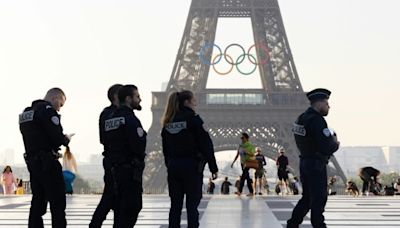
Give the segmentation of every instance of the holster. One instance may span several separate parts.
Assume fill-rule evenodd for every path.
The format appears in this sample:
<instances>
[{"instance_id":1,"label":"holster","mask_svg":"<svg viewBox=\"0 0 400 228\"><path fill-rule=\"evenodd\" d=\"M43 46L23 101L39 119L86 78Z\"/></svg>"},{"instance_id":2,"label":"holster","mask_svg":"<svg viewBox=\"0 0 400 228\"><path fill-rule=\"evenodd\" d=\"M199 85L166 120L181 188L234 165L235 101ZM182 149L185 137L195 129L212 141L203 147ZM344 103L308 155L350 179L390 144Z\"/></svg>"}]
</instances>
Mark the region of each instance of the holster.
<instances>
[{"instance_id":1,"label":"holster","mask_svg":"<svg viewBox=\"0 0 400 228\"><path fill-rule=\"evenodd\" d=\"M44 171L48 171L52 169L54 167L55 161L62 157L63 156L59 153L54 151L55 150L48 151L40 150L42 151L28 153L24 153L24 157L26 164L28 164L32 162L39 161L43 170Z\"/></svg>"}]
</instances>

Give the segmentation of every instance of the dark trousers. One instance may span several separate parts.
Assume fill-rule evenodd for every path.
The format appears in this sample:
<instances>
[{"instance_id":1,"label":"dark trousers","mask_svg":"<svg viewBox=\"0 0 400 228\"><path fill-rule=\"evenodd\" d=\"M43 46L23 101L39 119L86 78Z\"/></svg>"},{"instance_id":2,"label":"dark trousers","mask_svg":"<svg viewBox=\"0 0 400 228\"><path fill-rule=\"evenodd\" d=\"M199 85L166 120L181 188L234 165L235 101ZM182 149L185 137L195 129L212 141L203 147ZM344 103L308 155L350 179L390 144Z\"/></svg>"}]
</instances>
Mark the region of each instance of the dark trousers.
<instances>
[{"instance_id":1,"label":"dark trousers","mask_svg":"<svg viewBox=\"0 0 400 228\"><path fill-rule=\"evenodd\" d=\"M123 228L129 228L134 227L137 221L138 215L142 208L142 183L135 179L134 169L131 167L114 167L113 170L113 177L115 178L117 191L114 192L115 196L114 213L114 227Z\"/></svg>"},{"instance_id":2,"label":"dark trousers","mask_svg":"<svg viewBox=\"0 0 400 228\"><path fill-rule=\"evenodd\" d=\"M43 161L40 159L30 159L27 164L30 175L32 194L32 198L29 219L29 228L44 228L42 216L46 213L48 201L50 204L51 217L52 223L52 227L59 228L66 228L66 218L65 211L66 205L65 188L61 165L57 160L51 159L47 159L47 161Z\"/></svg>"},{"instance_id":3,"label":"dark trousers","mask_svg":"<svg viewBox=\"0 0 400 228\"><path fill-rule=\"evenodd\" d=\"M288 220L287 224L287 228L298 228L302 222L305 215L311 210L311 223L314 228L326 228L323 214L327 200L327 178L326 163L318 159L300 159L300 176L303 187L303 193L302 197L294 208L291 219Z\"/></svg>"},{"instance_id":4,"label":"dark trousers","mask_svg":"<svg viewBox=\"0 0 400 228\"><path fill-rule=\"evenodd\" d=\"M242 175L240 179L240 184L239 189L238 189L240 193L242 192L244 185L244 181L246 180L248 188L250 193L252 193L254 192L252 184L252 180L250 178L249 172L249 168L244 168L243 164L242 166Z\"/></svg>"},{"instance_id":5,"label":"dark trousers","mask_svg":"<svg viewBox=\"0 0 400 228\"><path fill-rule=\"evenodd\" d=\"M105 183L103 192L102 197L94 213L91 221L89 225L89 228L100 228L110 210L113 208L114 198L114 180L111 171L111 166L112 168L111 162L108 158L104 158L103 160L104 174L104 183ZM115 223L113 227L117 227ZM115 215L115 210L114 212L114 217Z\"/></svg>"},{"instance_id":6,"label":"dark trousers","mask_svg":"<svg viewBox=\"0 0 400 228\"><path fill-rule=\"evenodd\" d=\"M169 214L169 228L180 228L181 216L184 196L186 195L186 206L187 212L188 228L195 228L199 227L199 218L198 207L202 197L203 174L198 169L197 161L190 159L177 159L175 160L171 160L168 165L168 179L169 195L171 199L171 206Z\"/></svg>"}]
</instances>

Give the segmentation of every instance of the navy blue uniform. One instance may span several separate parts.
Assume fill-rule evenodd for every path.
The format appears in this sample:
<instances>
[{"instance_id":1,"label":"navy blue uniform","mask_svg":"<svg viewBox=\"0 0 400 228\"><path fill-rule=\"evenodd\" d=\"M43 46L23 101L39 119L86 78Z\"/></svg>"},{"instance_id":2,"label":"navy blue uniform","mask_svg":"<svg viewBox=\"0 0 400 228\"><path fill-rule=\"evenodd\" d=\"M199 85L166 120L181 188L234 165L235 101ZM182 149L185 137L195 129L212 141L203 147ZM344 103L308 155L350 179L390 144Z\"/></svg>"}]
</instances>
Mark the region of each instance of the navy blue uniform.
<instances>
[{"instance_id":1,"label":"navy blue uniform","mask_svg":"<svg viewBox=\"0 0 400 228\"><path fill-rule=\"evenodd\" d=\"M139 120L135 115L132 109L123 105L115 111L111 119L106 119L104 127L104 142L107 147L106 149L107 153L106 157L109 157L112 164L112 173L114 180L114 192L115 196L114 211L114 226L121 228L132 227L135 225L139 213L142 208L142 176L144 167L144 163L146 142L146 133L143 129Z\"/></svg>"},{"instance_id":2,"label":"navy blue uniform","mask_svg":"<svg viewBox=\"0 0 400 228\"><path fill-rule=\"evenodd\" d=\"M171 206L169 216L169 228L175 228L180 227L181 215L184 195L186 195L186 203L188 224L188 228L199 227L199 214L197 208L202 197L203 172L205 164L208 163L210 171L217 174L218 170L214 154L213 144L209 135L204 129L202 119L190 108L184 107L182 111L177 112L172 122L163 127L161 135L162 137L163 152L166 166L168 170L168 179L169 195L171 199Z\"/></svg>"},{"instance_id":3,"label":"navy blue uniform","mask_svg":"<svg viewBox=\"0 0 400 228\"><path fill-rule=\"evenodd\" d=\"M107 144L105 143L104 134L105 122L107 119L111 119L113 115L117 108L118 107L114 105L110 105L103 110L100 115L99 120L99 131L100 141L104 147L103 157L104 179L104 183L105 183L103 192L102 197L93 215L91 223L89 225L90 228L96 228L101 226L107 215L109 211L113 208L114 196L113 191L113 187L114 181L112 176L111 169L112 165L109 156L109 152L107 148ZM116 224L113 226L116 227Z\"/></svg>"},{"instance_id":4,"label":"navy blue uniform","mask_svg":"<svg viewBox=\"0 0 400 228\"><path fill-rule=\"evenodd\" d=\"M31 107L27 107L19 117L20 130L22 134L26 153L24 155L30 175L30 179L32 192L32 199L29 217L29 227L44 227L42 217L46 212L47 206L47 202L50 202L50 207L52 222L52 226L59 228L66 227L65 210L66 205L65 188L61 165L58 161L58 150L61 145L68 146L69 140L63 133L59 115L49 102L42 100L37 100L33 102Z\"/></svg>"},{"instance_id":5,"label":"navy blue uniform","mask_svg":"<svg viewBox=\"0 0 400 228\"><path fill-rule=\"evenodd\" d=\"M298 118L293 128L295 139L297 146L300 151L300 176L303 187L303 196L297 204L292 213L292 217L288 222L287 228L298 227L302 222L305 215L311 210L311 224L316 228L325 228L326 226L323 214L327 199L327 173L326 166L331 155L338 150L339 146L332 132L328 129L326 121L321 114L310 107L302 114Z\"/></svg>"}]
</instances>

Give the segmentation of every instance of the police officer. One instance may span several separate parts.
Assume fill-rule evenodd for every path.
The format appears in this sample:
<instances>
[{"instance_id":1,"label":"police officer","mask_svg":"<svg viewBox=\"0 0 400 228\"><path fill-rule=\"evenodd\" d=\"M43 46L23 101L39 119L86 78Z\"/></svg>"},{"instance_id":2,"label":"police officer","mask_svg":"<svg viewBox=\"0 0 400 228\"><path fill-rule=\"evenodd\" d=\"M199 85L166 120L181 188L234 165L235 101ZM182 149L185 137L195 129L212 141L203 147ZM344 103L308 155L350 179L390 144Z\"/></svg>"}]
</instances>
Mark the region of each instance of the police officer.
<instances>
[{"instance_id":1,"label":"police officer","mask_svg":"<svg viewBox=\"0 0 400 228\"><path fill-rule=\"evenodd\" d=\"M24 155L30 175L30 179L32 192L32 197L28 227L44 227L42 217L46 212L48 202L50 203L50 207L52 222L52 227L61 228L66 227L65 209L66 205L65 188L61 165L58 161L60 155L57 151L61 145L68 146L71 135L64 135L60 120L60 115L57 113L64 104L66 99L64 92L59 88L52 88L47 93L43 100L37 100L33 101L31 106L26 108L23 113L19 115L20 130L22 134L26 153Z\"/></svg>"},{"instance_id":2,"label":"police officer","mask_svg":"<svg viewBox=\"0 0 400 228\"><path fill-rule=\"evenodd\" d=\"M329 129L323 116L327 116L330 108L328 101L331 91L324 89L316 89L306 94L312 106L297 118L293 128L296 143L300 153L300 176L303 187L303 195L297 204L293 211L292 216L287 222L287 228L299 227L302 222L305 215L311 210L311 223L313 227L322 228L326 227L323 214L327 199L327 173L326 166L330 157L339 147L339 143L337 140L336 134Z\"/></svg>"},{"instance_id":3,"label":"police officer","mask_svg":"<svg viewBox=\"0 0 400 228\"><path fill-rule=\"evenodd\" d=\"M197 104L194 96L192 92L187 90L180 92L174 92L170 94L162 120L163 129L161 133L162 139L163 152L168 173L168 179L169 195L171 199L171 206L169 214L169 228L179 228L184 195L186 195L186 203L188 227L193 228L199 227L199 214L197 208L202 197L203 172L205 164L208 163L213 179L216 179L218 170L216 163L212 141L208 133L203 127L203 122L199 115L195 113L194 109Z\"/></svg>"},{"instance_id":4,"label":"police officer","mask_svg":"<svg viewBox=\"0 0 400 228\"><path fill-rule=\"evenodd\" d=\"M104 173L104 183L105 183L103 192L102 197L94 213L91 221L89 225L90 228L100 228L108 213L113 207L114 198L113 187L114 182L111 171L111 163L108 150L104 138L104 127L106 119L110 119L116 110L119 105L118 94L119 89L123 86L120 84L115 84L109 88L107 95L109 100L112 103L102 111L99 118L99 125L100 141L104 147L104 152L102 153L104 157L103 161ZM116 224L113 225L116 227Z\"/></svg>"},{"instance_id":5,"label":"police officer","mask_svg":"<svg viewBox=\"0 0 400 228\"><path fill-rule=\"evenodd\" d=\"M141 101L137 86L132 85L123 85L118 92L118 98L120 102L120 107L114 113L110 119L105 120L104 129L104 143L107 147L107 154L111 161L112 165L111 169L114 181L114 192L115 196L114 211L114 226L121 228L133 227L136 223L139 213L142 208L142 177L144 166L146 139L146 134L139 120L135 115L133 109L141 110L140 102Z\"/></svg>"}]
</instances>

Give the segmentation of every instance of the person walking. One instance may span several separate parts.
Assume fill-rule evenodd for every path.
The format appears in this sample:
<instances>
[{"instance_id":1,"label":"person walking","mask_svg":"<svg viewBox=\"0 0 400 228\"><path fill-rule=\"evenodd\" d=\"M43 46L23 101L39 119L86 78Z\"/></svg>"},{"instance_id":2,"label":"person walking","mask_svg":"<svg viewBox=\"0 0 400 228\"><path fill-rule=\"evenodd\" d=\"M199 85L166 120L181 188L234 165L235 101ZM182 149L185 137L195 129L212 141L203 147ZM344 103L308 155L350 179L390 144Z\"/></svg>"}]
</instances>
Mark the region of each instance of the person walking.
<instances>
[{"instance_id":1,"label":"person walking","mask_svg":"<svg viewBox=\"0 0 400 228\"><path fill-rule=\"evenodd\" d=\"M61 165L58 160L61 156L58 152L60 145L68 146L72 135L64 135L60 120L60 115L57 113L63 106L66 100L65 93L59 88L51 88L46 94L44 99L33 101L31 106L26 108L23 113L19 115L19 120L20 130L24 141L25 151L24 157L30 174L30 178L32 193L32 199L28 222L28 227L43 227L43 220L42 216L46 213L48 201L50 204L52 227L59 228L65 228L67 223L65 216L66 200L64 183Z\"/></svg>"},{"instance_id":2,"label":"person walking","mask_svg":"<svg viewBox=\"0 0 400 228\"><path fill-rule=\"evenodd\" d=\"M303 185L302 197L298 202L293 211L291 217L287 222L287 228L298 228L309 210L311 210L311 223L314 228L326 228L323 215L325 208L328 193L327 188L327 165L332 154L338 150L340 144L337 139L336 133L329 129L324 117L328 115L330 107L328 101L331 91L324 89L316 89L306 94L312 106L297 118L293 128L296 144L300 152L300 178Z\"/></svg>"},{"instance_id":3,"label":"person walking","mask_svg":"<svg viewBox=\"0 0 400 228\"><path fill-rule=\"evenodd\" d=\"M212 179L216 179L218 175L218 168L216 163L212 141L208 133L203 126L204 123L200 117L195 111L197 104L194 94L191 91L186 90L179 92L174 92L169 95L167 103L162 119L162 133L161 131L163 153L168 174L168 182L169 194L171 201L171 206L169 214L169 228L180 228L181 214L184 196L186 196L186 203L188 226L190 228L195 228L199 227L199 218L198 207L202 196L203 174L205 164L207 163L212 174Z\"/></svg>"},{"instance_id":4,"label":"person walking","mask_svg":"<svg viewBox=\"0 0 400 228\"><path fill-rule=\"evenodd\" d=\"M282 196L284 193L288 193L289 189L288 182L288 173L287 168L289 164L289 162L287 156L284 155L285 150L282 148L279 149L279 154L280 154L276 161L277 169L277 173L279 181L282 183Z\"/></svg>"},{"instance_id":5,"label":"person walking","mask_svg":"<svg viewBox=\"0 0 400 228\"><path fill-rule=\"evenodd\" d=\"M249 173L250 168L246 166L246 162L250 160L254 157L255 152L255 148L254 147L249 141L249 136L248 134L244 132L241 136L241 140L242 142L239 146L237 153L231 165L232 169L235 162L238 158L240 155L240 160L242 169L242 173L240 181L240 185L237 193L236 194L240 196L242 192L245 180L247 182L247 186L249 190L249 194L246 196L253 196L254 192L251 179Z\"/></svg>"},{"instance_id":6,"label":"person walking","mask_svg":"<svg viewBox=\"0 0 400 228\"><path fill-rule=\"evenodd\" d=\"M100 115L99 120L99 129L100 143L103 144L103 151L102 155L104 156L103 160L104 176L103 178L104 182L104 187L101 199L95 210L88 228L100 228L110 210L113 208L115 199L113 191L114 189L114 181L111 169L112 167L110 156L109 148L104 139L105 129L105 121L112 118L112 116L119 106L118 92L122 85L120 84L113 84L108 90L107 95L108 99L111 103L110 105L104 108ZM116 215L116 211L114 210L114 216L119 217ZM113 228L117 228L116 224L114 224Z\"/></svg>"},{"instance_id":7,"label":"person walking","mask_svg":"<svg viewBox=\"0 0 400 228\"><path fill-rule=\"evenodd\" d=\"M3 186L3 193L4 195L13 194L16 188L17 182L13 174L11 167L7 165L4 169L0 179Z\"/></svg>"},{"instance_id":8,"label":"person walking","mask_svg":"<svg viewBox=\"0 0 400 228\"><path fill-rule=\"evenodd\" d=\"M111 170L114 182L113 186L114 195L115 199L114 204L114 226L124 228L133 227L137 221L138 215L142 208L142 176L145 165L144 160L145 159L146 139L147 134L144 130L139 119L135 115L134 110L139 110L143 109L140 105L141 100L138 88L134 85L123 85L118 92L118 98L120 102L120 106L113 114L110 119L104 120L104 141L111 163Z\"/></svg>"},{"instance_id":9,"label":"person walking","mask_svg":"<svg viewBox=\"0 0 400 228\"><path fill-rule=\"evenodd\" d=\"M262 189L263 185L262 184L264 173L264 166L266 165L266 161L264 156L261 152L261 148L260 147L256 147L256 151L255 158L259 163L259 168L257 168L254 174L255 178L254 185L255 194L257 195L257 181L258 183L259 189L258 194L261 195L262 195Z\"/></svg>"}]
</instances>

